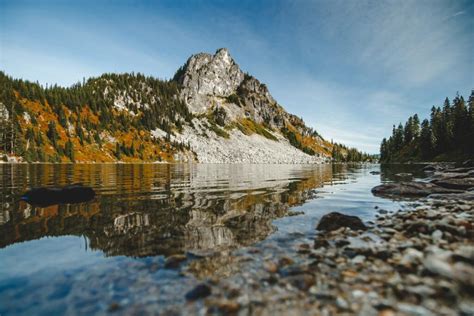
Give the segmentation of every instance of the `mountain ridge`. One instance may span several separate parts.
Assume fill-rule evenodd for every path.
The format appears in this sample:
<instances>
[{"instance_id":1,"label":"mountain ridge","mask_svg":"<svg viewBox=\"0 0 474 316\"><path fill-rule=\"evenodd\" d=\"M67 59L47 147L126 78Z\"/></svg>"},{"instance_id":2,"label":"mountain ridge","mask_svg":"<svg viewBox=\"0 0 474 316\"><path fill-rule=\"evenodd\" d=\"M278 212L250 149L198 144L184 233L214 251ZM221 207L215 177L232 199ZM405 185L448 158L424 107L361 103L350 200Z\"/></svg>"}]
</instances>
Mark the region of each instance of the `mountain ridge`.
<instances>
[{"instance_id":1,"label":"mountain ridge","mask_svg":"<svg viewBox=\"0 0 474 316\"><path fill-rule=\"evenodd\" d=\"M321 163L333 156L335 145L326 141L314 130L306 126L303 120L287 112L271 95L266 86L250 75L243 72L226 49L222 47L213 54L201 53L192 55L171 80L161 80L140 74L106 74L86 80L67 88L57 86L43 87L39 84L12 78L0 71L0 83L3 88L0 97L0 151L25 161L76 162L183 162L187 161L215 163Z\"/></svg>"}]
</instances>

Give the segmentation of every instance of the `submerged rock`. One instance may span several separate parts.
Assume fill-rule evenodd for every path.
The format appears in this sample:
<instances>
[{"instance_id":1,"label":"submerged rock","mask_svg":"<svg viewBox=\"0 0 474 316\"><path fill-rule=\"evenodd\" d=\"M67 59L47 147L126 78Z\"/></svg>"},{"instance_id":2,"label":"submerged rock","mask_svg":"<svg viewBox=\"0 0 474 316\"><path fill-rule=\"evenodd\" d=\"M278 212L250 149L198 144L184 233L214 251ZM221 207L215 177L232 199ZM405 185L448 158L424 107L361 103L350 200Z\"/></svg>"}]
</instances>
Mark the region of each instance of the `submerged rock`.
<instances>
[{"instance_id":1,"label":"submerged rock","mask_svg":"<svg viewBox=\"0 0 474 316\"><path fill-rule=\"evenodd\" d=\"M474 188L474 177L465 177L461 178L455 177L457 178L453 178L437 179L431 182L441 187L447 188L450 189L467 190L473 188Z\"/></svg>"},{"instance_id":2,"label":"submerged rock","mask_svg":"<svg viewBox=\"0 0 474 316\"><path fill-rule=\"evenodd\" d=\"M465 161L462 164L463 167L474 167L474 160L470 159Z\"/></svg>"},{"instance_id":3,"label":"submerged rock","mask_svg":"<svg viewBox=\"0 0 474 316\"><path fill-rule=\"evenodd\" d=\"M411 173L399 173L395 174L396 177L403 178L412 178L413 176L413 174Z\"/></svg>"},{"instance_id":4,"label":"submerged rock","mask_svg":"<svg viewBox=\"0 0 474 316\"><path fill-rule=\"evenodd\" d=\"M190 301L194 301L209 296L212 292L211 287L204 283L198 285L194 288L188 292L187 292L185 296L186 300Z\"/></svg>"},{"instance_id":5,"label":"submerged rock","mask_svg":"<svg viewBox=\"0 0 474 316\"><path fill-rule=\"evenodd\" d=\"M319 222L316 229L323 231L331 231L336 230L342 227L347 227L353 230L365 230L366 226L363 223L358 217L354 216L347 215L336 212L331 212L331 213L324 215Z\"/></svg>"},{"instance_id":6,"label":"submerged rock","mask_svg":"<svg viewBox=\"0 0 474 316\"><path fill-rule=\"evenodd\" d=\"M170 256L166 259L165 264L165 268L172 269L179 267L179 265L187 259L186 255L182 254L176 254L171 256Z\"/></svg>"},{"instance_id":7,"label":"submerged rock","mask_svg":"<svg viewBox=\"0 0 474 316\"><path fill-rule=\"evenodd\" d=\"M216 302L211 302L208 311L211 314L216 314L229 315L233 315L237 313L241 307L239 303L230 300L222 299L224 300L214 301Z\"/></svg>"},{"instance_id":8,"label":"submerged rock","mask_svg":"<svg viewBox=\"0 0 474 316\"><path fill-rule=\"evenodd\" d=\"M384 184L377 186L372 189L372 193L377 196L411 196L415 197L420 196L427 196L431 194L438 193L461 193L461 190L451 189L439 186L433 183L415 182L401 182L399 183L390 183Z\"/></svg>"},{"instance_id":9,"label":"submerged rock","mask_svg":"<svg viewBox=\"0 0 474 316\"><path fill-rule=\"evenodd\" d=\"M436 166L432 165L427 165L429 166L425 166L422 170L426 172L433 172L437 170Z\"/></svg>"},{"instance_id":10,"label":"submerged rock","mask_svg":"<svg viewBox=\"0 0 474 316\"><path fill-rule=\"evenodd\" d=\"M443 200L462 201L474 201L474 191L468 191L468 192L452 194L432 194L427 197L431 199Z\"/></svg>"},{"instance_id":11,"label":"submerged rock","mask_svg":"<svg viewBox=\"0 0 474 316\"><path fill-rule=\"evenodd\" d=\"M307 273L304 273L300 274L287 276L284 280L292 285L302 291L306 291L312 286L315 284L315 279L314 275Z\"/></svg>"},{"instance_id":12,"label":"submerged rock","mask_svg":"<svg viewBox=\"0 0 474 316\"><path fill-rule=\"evenodd\" d=\"M43 207L58 204L71 204L91 201L95 196L95 191L90 187L84 186L81 184L74 184L63 187L45 187L32 189L23 194L20 199L30 204Z\"/></svg>"}]
</instances>

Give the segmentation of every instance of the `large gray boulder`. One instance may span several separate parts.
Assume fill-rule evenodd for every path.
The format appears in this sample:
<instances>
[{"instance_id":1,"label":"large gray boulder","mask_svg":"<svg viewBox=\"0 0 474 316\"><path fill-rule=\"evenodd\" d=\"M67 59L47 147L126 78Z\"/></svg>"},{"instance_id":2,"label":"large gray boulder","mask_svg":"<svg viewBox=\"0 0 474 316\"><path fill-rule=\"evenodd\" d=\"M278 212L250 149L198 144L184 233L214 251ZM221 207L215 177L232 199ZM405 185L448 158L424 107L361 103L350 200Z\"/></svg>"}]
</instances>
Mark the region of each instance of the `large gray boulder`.
<instances>
[{"instance_id":1,"label":"large gray boulder","mask_svg":"<svg viewBox=\"0 0 474 316\"><path fill-rule=\"evenodd\" d=\"M462 167L464 168L458 168L448 169L444 172L435 173L431 182L439 186L451 189L467 190L473 188L474 188L474 168Z\"/></svg>"},{"instance_id":2,"label":"large gray boulder","mask_svg":"<svg viewBox=\"0 0 474 316\"><path fill-rule=\"evenodd\" d=\"M467 190L473 188L474 188L474 177L467 177L465 178L448 178L436 180L433 180L432 183L442 187L452 189Z\"/></svg>"},{"instance_id":3,"label":"large gray boulder","mask_svg":"<svg viewBox=\"0 0 474 316\"><path fill-rule=\"evenodd\" d=\"M398 183L390 183L384 184L377 186L372 189L372 193L377 196L403 196L414 197L427 196L431 194L440 193L462 193L463 191L459 190L451 189L439 186L433 183L417 182L400 182Z\"/></svg>"}]
</instances>

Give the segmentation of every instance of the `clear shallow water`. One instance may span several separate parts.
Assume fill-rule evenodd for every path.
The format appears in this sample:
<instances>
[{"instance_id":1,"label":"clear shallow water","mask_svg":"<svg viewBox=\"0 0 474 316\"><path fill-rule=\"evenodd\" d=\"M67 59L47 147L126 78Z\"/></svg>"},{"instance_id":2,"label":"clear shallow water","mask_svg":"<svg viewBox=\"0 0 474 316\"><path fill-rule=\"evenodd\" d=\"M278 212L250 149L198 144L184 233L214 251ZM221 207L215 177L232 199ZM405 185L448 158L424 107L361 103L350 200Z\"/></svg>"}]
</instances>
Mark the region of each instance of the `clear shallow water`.
<instances>
[{"instance_id":1,"label":"clear shallow water","mask_svg":"<svg viewBox=\"0 0 474 316\"><path fill-rule=\"evenodd\" d=\"M169 305L184 303L183 294L201 279L214 274L226 277L233 275L232 265L218 260L202 260L219 254L248 255L248 249L262 248L262 255L269 256L291 249L298 243L311 240L315 233L314 227L321 216L331 211L337 211L358 216L368 221L375 216L375 206L389 210L396 210L401 207L400 203L373 197L369 190L384 181L390 181L397 170L385 169L382 175L372 175L369 171L380 170L379 166L309 165L145 165L0 165L0 314L48 314L105 313L112 303L119 303L124 313L146 311L148 307L164 308ZM71 184L79 182L92 186L98 195L92 202L72 205L57 205L44 208L34 207L19 201L19 196L30 187ZM164 268L166 258L174 254L186 254L188 259L179 270ZM286 216L289 210L305 213L298 216Z\"/></svg>"}]
</instances>

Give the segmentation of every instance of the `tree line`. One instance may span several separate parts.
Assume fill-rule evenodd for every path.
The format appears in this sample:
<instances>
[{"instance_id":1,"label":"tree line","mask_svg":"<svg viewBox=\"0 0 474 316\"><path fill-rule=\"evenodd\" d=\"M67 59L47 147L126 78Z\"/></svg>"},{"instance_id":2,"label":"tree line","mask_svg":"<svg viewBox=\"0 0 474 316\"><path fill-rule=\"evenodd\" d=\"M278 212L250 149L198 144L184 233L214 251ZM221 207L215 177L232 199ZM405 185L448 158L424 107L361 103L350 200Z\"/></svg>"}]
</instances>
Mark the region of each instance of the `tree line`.
<instances>
[{"instance_id":1,"label":"tree line","mask_svg":"<svg viewBox=\"0 0 474 316\"><path fill-rule=\"evenodd\" d=\"M474 156L474 89L466 103L464 97L457 94L451 102L447 97L442 106L432 106L431 113L429 119L424 119L421 123L417 114L410 116L404 125L400 122L398 126L393 125L392 134L388 139L383 138L380 148L380 162L430 161L456 161L466 159Z\"/></svg>"},{"instance_id":2,"label":"tree line","mask_svg":"<svg viewBox=\"0 0 474 316\"><path fill-rule=\"evenodd\" d=\"M180 130L186 121L191 121L193 117L184 103L178 98L179 86L175 81L167 81L145 76L139 73L107 74L79 82L69 87L41 85L37 82L12 78L0 70L0 152L14 156L24 157L28 161L61 161L62 156L75 161L74 139L78 139L82 146L96 145L101 148L103 140L101 136L104 132L110 134L125 133L131 130L148 131L159 128L169 134L176 130ZM24 100L34 102L40 109L39 116L51 112L55 118L50 122L46 130L41 130L37 123L37 115L33 115ZM138 156L142 148L139 144L125 148L122 143L120 155ZM61 141L57 130L67 131L67 141ZM21 124L21 119L27 115L31 123L26 126ZM55 153L44 153L51 144ZM122 109L116 106L118 100L122 100ZM83 114L86 108L90 110L90 115ZM149 141L140 136L139 142ZM97 119L91 120L91 115Z\"/></svg>"},{"instance_id":3,"label":"tree line","mask_svg":"<svg viewBox=\"0 0 474 316\"><path fill-rule=\"evenodd\" d=\"M344 145L337 143L332 143L332 160L335 162L373 162L377 159L374 156L361 151L355 148L348 147Z\"/></svg>"}]
</instances>

